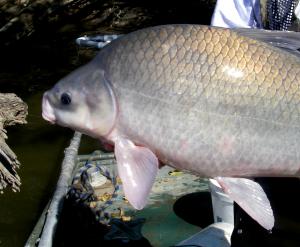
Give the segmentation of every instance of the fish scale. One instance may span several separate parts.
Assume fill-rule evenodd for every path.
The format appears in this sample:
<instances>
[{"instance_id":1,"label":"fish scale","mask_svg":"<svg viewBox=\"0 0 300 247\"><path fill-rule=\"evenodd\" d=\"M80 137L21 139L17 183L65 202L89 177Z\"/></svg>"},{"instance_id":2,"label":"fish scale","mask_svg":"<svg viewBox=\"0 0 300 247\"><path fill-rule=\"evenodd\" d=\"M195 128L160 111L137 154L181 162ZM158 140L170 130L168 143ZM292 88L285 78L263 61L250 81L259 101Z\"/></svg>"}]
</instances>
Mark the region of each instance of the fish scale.
<instances>
[{"instance_id":1,"label":"fish scale","mask_svg":"<svg viewBox=\"0 0 300 247\"><path fill-rule=\"evenodd\" d=\"M239 168L234 176L264 175L271 169L276 176L275 168L287 162L294 163L293 167L286 169L285 173L290 175L299 169L299 161L295 149L289 150L299 138L299 77L299 60L295 56L261 42L244 37L225 29L188 25L173 25L171 26L162 26L135 32L113 42L99 53L98 58L103 62L108 80L112 83L119 102L120 116L117 128L131 139L156 151L161 159L181 167L188 167L198 173L211 176L229 174L233 166L246 166L244 170ZM235 153L244 153L243 163L237 155L223 155L220 143L225 138L240 141L231 143ZM181 142L185 142L190 151L181 152ZM217 164L218 170L212 168L211 164ZM296 76L288 76L291 70ZM249 135L254 132L263 136ZM139 128L139 134L135 133L135 128ZM293 125L293 131L287 130Z\"/></svg>"}]
</instances>

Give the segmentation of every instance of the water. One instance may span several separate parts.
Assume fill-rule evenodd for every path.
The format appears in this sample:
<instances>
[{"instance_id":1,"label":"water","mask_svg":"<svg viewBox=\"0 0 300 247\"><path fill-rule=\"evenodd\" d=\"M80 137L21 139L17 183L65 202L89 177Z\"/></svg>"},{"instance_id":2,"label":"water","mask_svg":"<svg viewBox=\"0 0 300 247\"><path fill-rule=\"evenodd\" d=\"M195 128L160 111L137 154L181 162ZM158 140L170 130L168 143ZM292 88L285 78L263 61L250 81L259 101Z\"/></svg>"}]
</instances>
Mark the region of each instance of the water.
<instances>
[{"instance_id":1,"label":"water","mask_svg":"<svg viewBox=\"0 0 300 247\"><path fill-rule=\"evenodd\" d=\"M30 96L26 102L29 107L28 124L23 126L17 126L8 129L8 143L17 155L22 165L18 172L22 180L21 192L13 193L8 188L0 198L0 246L23 246L35 223L48 200L53 190L59 172L61 159L63 158L63 153L64 147L68 145L69 139L72 135L71 131L54 126L51 126L41 118L41 113L40 101L42 93L38 92Z\"/></svg>"},{"instance_id":2,"label":"water","mask_svg":"<svg viewBox=\"0 0 300 247\"><path fill-rule=\"evenodd\" d=\"M43 209L46 205L54 189L60 170L60 165L63 158L63 154L64 148L68 146L73 133L71 130L48 124L41 116L41 100L43 89L28 96L25 100L29 107L28 124L26 125L12 127L8 129L8 143L17 155L22 165L18 171L22 182L21 191L17 193L11 192L8 188L0 198L0 246L11 247L23 246L32 230ZM81 152L89 152L94 149L93 141L85 139L81 149Z\"/></svg>"}]
</instances>

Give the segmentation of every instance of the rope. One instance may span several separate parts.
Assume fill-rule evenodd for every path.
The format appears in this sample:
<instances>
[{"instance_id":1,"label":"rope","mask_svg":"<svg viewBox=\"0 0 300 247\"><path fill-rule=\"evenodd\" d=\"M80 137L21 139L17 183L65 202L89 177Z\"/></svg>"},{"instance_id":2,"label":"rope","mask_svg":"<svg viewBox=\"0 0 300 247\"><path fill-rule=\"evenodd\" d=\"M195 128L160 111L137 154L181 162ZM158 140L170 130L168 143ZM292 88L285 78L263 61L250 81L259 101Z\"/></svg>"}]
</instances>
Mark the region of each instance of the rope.
<instances>
[{"instance_id":1,"label":"rope","mask_svg":"<svg viewBox=\"0 0 300 247\"><path fill-rule=\"evenodd\" d=\"M108 225L111 219L111 214L107 212L109 207L113 205L114 201L118 200L118 194L120 187L117 182L116 176L104 165L109 160L113 160L110 158L107 159L99 160L95 161L89 160L86 161L83 167L81 167L73 178L72 185L69 190L67 197L71 198L77 202L88 203L92 201L96 201L96 198L94 198L94 190L90 183L89 179L88 170L90 169L94 169L109 180L110 180L114 188L114 189L109 199L101 204L97 203L97 207L93 208L96 218L99 222L103 224ZM81 184L82 186L77 187Z\"/></svg>"}]
</instances>

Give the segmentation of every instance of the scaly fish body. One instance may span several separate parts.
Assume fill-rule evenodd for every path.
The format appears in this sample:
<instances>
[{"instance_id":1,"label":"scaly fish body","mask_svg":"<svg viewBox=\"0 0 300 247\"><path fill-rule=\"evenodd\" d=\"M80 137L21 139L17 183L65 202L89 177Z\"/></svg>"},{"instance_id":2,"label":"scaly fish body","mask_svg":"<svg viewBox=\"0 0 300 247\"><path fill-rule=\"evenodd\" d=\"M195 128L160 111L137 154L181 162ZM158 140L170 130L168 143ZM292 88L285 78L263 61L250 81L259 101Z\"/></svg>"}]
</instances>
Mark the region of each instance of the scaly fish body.
<instances>
[{"instance_id":1,"label":"scaly fish body","mask_svg":"<svg viewBox=\"0 0 300 247\"><path fill-rule=\"evenodd\" d=\"M299 127L300 105L300 64L298 58L263 43L240 36L229 30L199 26L179 25L158 27L136 32L118 40L100 52L96 61L103 65L107 78L113 86L119 106L119 116L116 128L119 133L127 136L136 143L148 147L158 155L160 159L176 167L191 170L203 176L292 176L299 173L300 162L298 152L300 148L300 131Z\"/></svg>"},{"instance_id":2,"label":"scaly fish body","mask_svg":"<svg viewBox=\"0 0 300 247\"><path fill-rule=\"evenodd\" d=\"M259 41L247 37L231 30L195 25L167 25L140 30L121 37L105 47L91 62L60 81L53 89L45 93L43 100L43 115L45 119L80 131L97 138L103 138L114 144L119 173L124 185L125 194L134 207L139 209L144 206L158 168L158 159L177 168L187 170L206 177L300 176L299 142L300 138L300 61L297 56ZM255 182L246 179L218 178L219 182L228 194L241 205L254 218L267 229L272 228L274 221L271 208L263 191ZM245 198L244 191L248 191L252 196Z\"/></svg>"}]
</instances>

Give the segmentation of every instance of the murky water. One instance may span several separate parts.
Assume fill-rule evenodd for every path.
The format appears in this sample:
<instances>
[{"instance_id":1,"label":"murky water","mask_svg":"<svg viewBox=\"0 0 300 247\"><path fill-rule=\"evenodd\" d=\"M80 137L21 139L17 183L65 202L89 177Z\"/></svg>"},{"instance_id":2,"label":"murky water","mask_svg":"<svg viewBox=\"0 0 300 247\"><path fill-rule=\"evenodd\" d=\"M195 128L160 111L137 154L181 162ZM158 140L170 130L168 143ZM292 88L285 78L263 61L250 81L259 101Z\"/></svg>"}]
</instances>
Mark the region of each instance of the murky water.
<instances>
[{"instance_id":1,"label":"murky water","mask_svg":"<svg viewBox=\"0 0 300 247\"><path fill-rule=\"evenodd\" d=\"M40 91L29 95L25 100L29 107L28 124L26 125L12 127L8 129L8 143L17 155L22 165L18 172L22 181L21 191L18 193L13 193L8 188L0 198L0 246L11 247L23 246L32 230L43 209L47 203L54 189L59 172L64 149L68 145L73 132L67 129L52 125L43 120L41 116L41 106L42 88ZM93 141L89 141L89 145L82 144L82 152L87 152L94 149Z\"/></svg>"},{"instance_id":2,"label":"murky water","mask_svg":"<svg viewBox=\"0 0 300 247\"><path fill-rule=\"evenodd\" d=\"M63 156L63 148L68 145L69 139L72 135L71 131L47 124L41 117L40 101L42 93L39 92L30 96L26 102L29 107L28 124L23 126L18 126L8 129L8 143L17 155L22 165L19 174L22 181L21 192L17 193L13 193L7 189L0 199L0 246L22 246L26 240L32 229L43 208L49 199L59 173L60 163Z\"/></svg>"}]
</instances>

